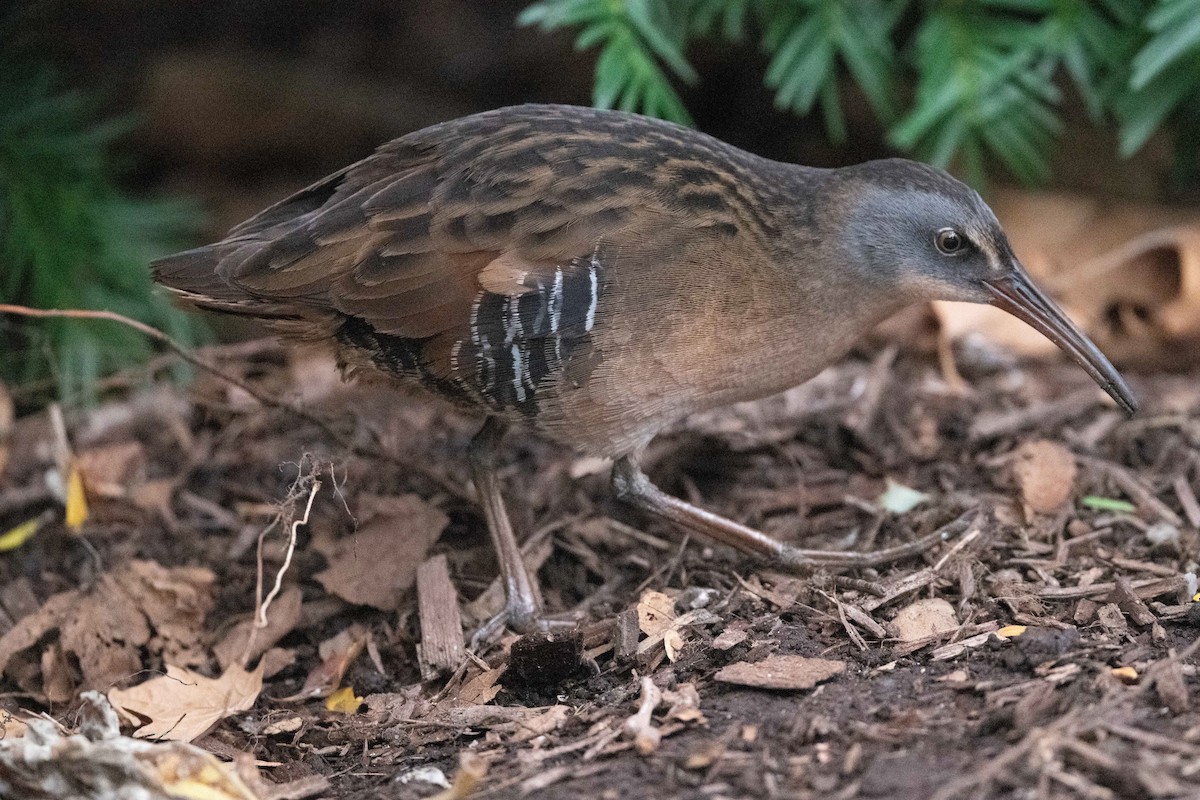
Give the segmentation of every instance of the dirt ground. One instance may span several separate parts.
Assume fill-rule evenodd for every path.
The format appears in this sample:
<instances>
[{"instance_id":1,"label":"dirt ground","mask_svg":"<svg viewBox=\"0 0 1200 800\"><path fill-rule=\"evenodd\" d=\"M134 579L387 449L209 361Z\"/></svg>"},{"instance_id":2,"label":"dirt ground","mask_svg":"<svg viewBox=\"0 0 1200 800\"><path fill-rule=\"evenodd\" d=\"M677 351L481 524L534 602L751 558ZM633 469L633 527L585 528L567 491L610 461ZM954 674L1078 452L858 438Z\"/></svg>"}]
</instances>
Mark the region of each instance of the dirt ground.
<instances>
[{"instance_id":1,"label":"dirt ground","mask_svg":"<svg viewBox=\"0 0 1200 800\"><path fill-rule=\"evenodd\" d=\"M264 679L193 743L223 758L257 759L257 796L351 798L487 797L714 798L1200 798L1200 715L1195 711L1200 613L1195 576L1200 542L1200 374L1131 375L1143 411L1128 420L1075 368L1064 363L1016 366L1001 359L960 360L969 389L952 390L932 359L888 349L869 349L786 395L705 415L653 443L647 471L663 488L805 547L863 549L900 544L942 530L944 542L890 567L797 576L682 536L611 501L604 466L528 436L511 435L504 477L515 522L528 536L550 610L583 612L580 630L550 642L505 635L463 650L472 633L496 608L495 561L467 479L463 451L476 423L429 403L370 387L343 387L325 363L258 341L205 352L243 388L202 373L190 388L114 380L119 399L66 417L65 438L46 411L19 417L8 436L0 495L0 532L38 518L38 532L0 555L0 707L20 717L40 712L72 728L82 689L105 691L114 702L171 664L214 678L247 667ZM147 722L171 737L195 710L142 700L143 713L125 716L125 733ZM74 474L87 490L88 518L67 523L49 474L69 498ZM256 630L252 620L279 575L280 588ZM264 406L253 394L282 399L286 407Z\"/></svg>"}]
</instances>

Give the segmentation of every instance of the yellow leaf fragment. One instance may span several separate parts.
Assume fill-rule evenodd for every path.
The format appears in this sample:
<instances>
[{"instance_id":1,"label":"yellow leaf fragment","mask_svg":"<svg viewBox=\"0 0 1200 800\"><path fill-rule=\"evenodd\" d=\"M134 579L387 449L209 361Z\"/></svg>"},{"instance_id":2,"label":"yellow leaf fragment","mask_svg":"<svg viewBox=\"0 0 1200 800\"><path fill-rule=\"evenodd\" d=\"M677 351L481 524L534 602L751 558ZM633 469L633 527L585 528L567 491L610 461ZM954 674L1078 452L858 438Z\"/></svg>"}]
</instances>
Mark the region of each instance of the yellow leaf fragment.
<instances>
[{"instance_id":1,"label":"yellow leaf fragment","mask_svg":"<svg viewBox=\"0 0 1200 800\"><path fill-rule=\"evenodd\" d=\"M35 535L42 525L42 519L38 517L19 524L0 536L0 552L5 552L19 548Z\"/></svg>"},{"instance_id":2,"label":"yellow leaf fragment","mask_svg":"<svg viewBox=\"0 0 1200 800\"><path fill-rule=\"evenodd\" d=\"M1111 668L1111 674L1123 682L1131 684L1137 682L1139 676L1135 668L1129 666Z\"/></svg>"},{"instance_id":3,"label":"yellow leaf fragment","mask_svg":"<svg viewBox=\"0 0 1200 800\"><path fill-rule=\"evenodd\" d=\"M365 699L355 694L352 686L345 686L332 693L325 701L326 709L332 712L346 714L356 714Z\"/></svg>"},{"instance_id":4,"label":"yellow leaf fragment","mask_svg":"<svg viewBox=\"0 0 1200 800\"><path fill-rule=\"evenodd\" d=\"M90 516L82 474L73 462L68 471L65 520L68 528L74 532L78 532Z\"/></svg>"},{"instance_id":5,"label":"yellow leaf fragment","mask_svg":"<svg viewBox=\"0 0 1200 800\"><path fill-rule=\"evenodd\" d=\"M1026 626L1022 625L1007 625L995 631L996 636L1005 639L1015 638L1023 634L1026 630Z\"/></svg>"},{"instance_id":6,"label":"yellow leaf fragment","mask_svg":"<svg viewBox=\"0 0 1200 800\"><path fill-rule=\"evenodd\" d=\"M139 760L149 768L166 794L186 800L256 800L256 795L238 776L231 766L223 764L210 754L179 744L169 745L163 744L154 749L146 749Z\"/></svg>"}]
</instances>

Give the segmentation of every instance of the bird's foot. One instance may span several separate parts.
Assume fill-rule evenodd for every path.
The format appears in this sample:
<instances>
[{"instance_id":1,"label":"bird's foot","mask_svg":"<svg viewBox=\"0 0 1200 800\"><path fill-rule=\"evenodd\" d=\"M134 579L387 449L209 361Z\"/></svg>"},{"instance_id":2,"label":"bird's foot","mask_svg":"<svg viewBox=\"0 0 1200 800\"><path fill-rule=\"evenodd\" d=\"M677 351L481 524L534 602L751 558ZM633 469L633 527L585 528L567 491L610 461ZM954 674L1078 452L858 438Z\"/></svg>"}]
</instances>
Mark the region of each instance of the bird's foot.
<instances>
[{"instance_id":1,"label":"bird's foot","mask_svg":"<svg viewBox=\"0 0 1200 800\"><path fill-rule=\"evenodd\" d=\"M774 556L784 567L805 570L821 567L841 568L854 567L876 567L921 554L967 531L981 516L972 509L930 534L914 541L893 547L859 552L811 550L796 548L781 543L779 551Z\"/></svg>"},{"instance_id":2,"label":"bird's foot","mask_svg":"<svg viewBox=\"0 0 1200 800\"><path fill-rule=\"evenodd\" d=\"M542 633L555 633L569 630L577 626L581 618L579 613L546 614L538 607L534 607L526 603L510 602L501 612L480 626L471 639L470 648L473 652L478 652L499 637L506 628L521 634Z\"/></svg>"}]
</instances>

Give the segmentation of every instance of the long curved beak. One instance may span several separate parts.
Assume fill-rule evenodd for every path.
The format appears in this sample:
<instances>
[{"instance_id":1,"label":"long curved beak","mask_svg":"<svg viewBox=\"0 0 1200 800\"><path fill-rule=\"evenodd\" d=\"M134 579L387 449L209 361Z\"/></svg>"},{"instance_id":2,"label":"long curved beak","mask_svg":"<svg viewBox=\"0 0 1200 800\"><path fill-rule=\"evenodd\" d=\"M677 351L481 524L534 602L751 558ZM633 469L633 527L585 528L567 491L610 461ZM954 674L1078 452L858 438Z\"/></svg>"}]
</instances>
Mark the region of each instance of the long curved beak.
<instances>
[{"instance_id":1,"label":"long curved beak","mask_svg":"<svg viewBox=\"0 0 1200 800\"><path fill-rule=\"evenodd\" d=\"M1015 263L1012 272L1002 277L983 281L994 296L989 302L1022 320L1052 341L1082 367L1119 406L1131 415L1136 411L1138 404L1129 386L1111 363L1088 337L1071 321L1057 304L1036 287L1020 265Z\"/></svg>"}]
</instances>

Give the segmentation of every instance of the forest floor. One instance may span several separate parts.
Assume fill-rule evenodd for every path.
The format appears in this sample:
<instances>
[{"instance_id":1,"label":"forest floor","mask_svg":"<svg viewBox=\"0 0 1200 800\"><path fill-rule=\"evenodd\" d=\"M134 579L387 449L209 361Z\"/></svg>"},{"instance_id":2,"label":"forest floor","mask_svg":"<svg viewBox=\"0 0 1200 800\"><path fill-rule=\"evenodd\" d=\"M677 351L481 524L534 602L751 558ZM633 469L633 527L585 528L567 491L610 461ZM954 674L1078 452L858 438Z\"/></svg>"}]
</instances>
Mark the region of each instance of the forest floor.
<instances>
[{"instance_id":1,"label":"forest floor","mask_svg":"<svg viewBox=\"0 0 1200 800\"><path fill-rule=\"evenodd\" d=\"M657 439L646 458L647 471L662 488L804 547L855 549L896 545L942 530L945 539L923 554L883 568L798 575L683 536L612 501L605 465L528 436L510 435L504 477L510 508L553 611L582 611L579 631L550 640L501 635L468 652L472 632L498 608L495 560L469 486L464 451L476 423L422 400L340 383L329 365L261 341L205 351L241 388L204 373L189 387L130 388L95 410L70 413L57 432L51 412L23 415L10 430L0 486L0 533L38 519L0 543L0 786L32 713L75 728L82 690L99 690L125 711L123 731L184 739L237 765L252 795L217 796L368 798L593 796L600 798L1179 798L1200 796L1197 562L1200 542L1200 374L1130 376L1143 410L1129 420L1070 364L964 366L970 389L951 390L932 360L887 349L860 354L786 395L705 415ZM46 785L46 765L18 779ZM86 519L76 489L86 486Z\"/></svg>"}]
</instances>

